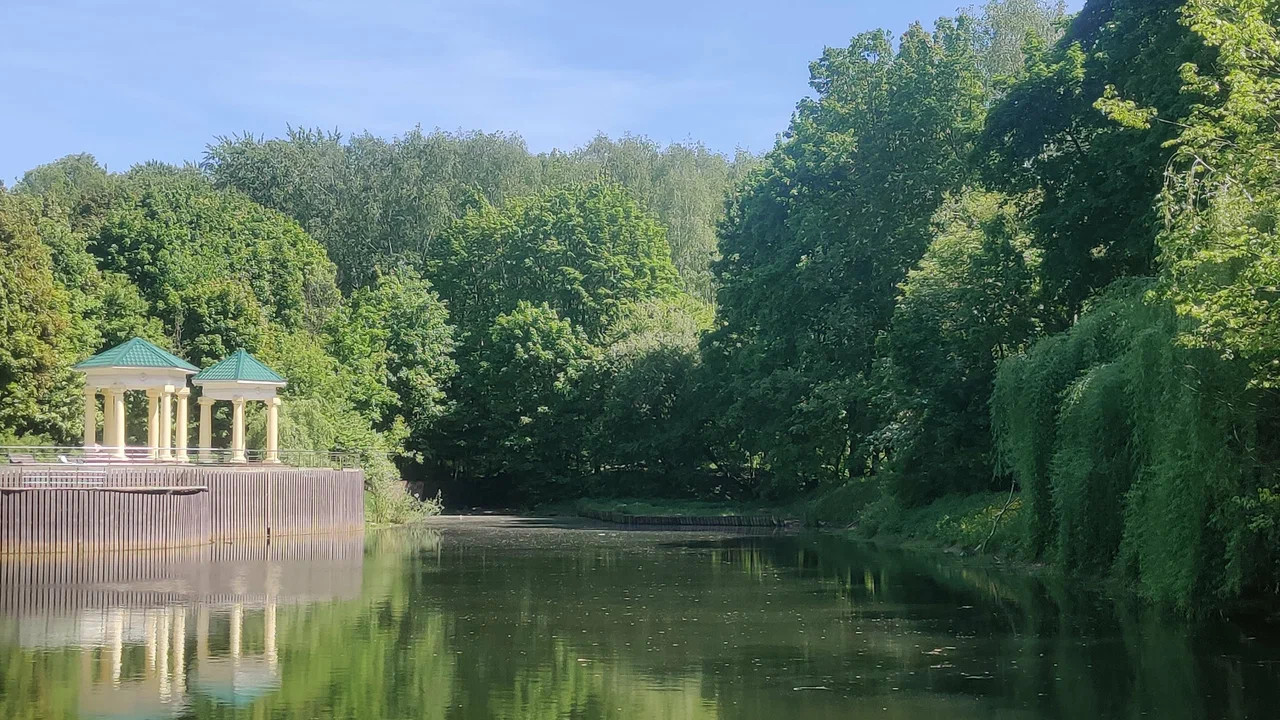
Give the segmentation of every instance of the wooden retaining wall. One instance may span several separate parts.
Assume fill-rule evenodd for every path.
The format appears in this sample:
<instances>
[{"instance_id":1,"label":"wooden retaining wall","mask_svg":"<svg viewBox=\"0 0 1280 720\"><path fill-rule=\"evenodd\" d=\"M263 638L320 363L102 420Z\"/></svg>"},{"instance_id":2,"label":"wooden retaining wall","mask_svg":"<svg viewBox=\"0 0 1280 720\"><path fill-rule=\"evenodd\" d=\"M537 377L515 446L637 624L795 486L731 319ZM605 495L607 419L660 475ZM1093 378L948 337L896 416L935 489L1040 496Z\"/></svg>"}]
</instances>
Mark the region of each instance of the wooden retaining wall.
<instances>
[{"instance_id":1,"label":"wooden retaining wall","mask_svg":"<svg viewBox=\"0 0 1280 720\"><path fill-rule=\"evenodd\" d=\"M165 465L67 466L51 465L0 466L0 554L174 548L246 538L271 537L357 530L363 528L364 510L363 475L362 471L259 466L244 468Z\"/></svg>"},{"instance_id":2,"label":"wooden retaining wall","mask_svg":"<svg viewBox=\"0 0 1280 720\"><path fill-rule=\"evenodd\" d=\"M584 517L609 522L628 525L666 526L731 527L785 527L788 523L784 518L754 515L700 516L676 515L637 515L614 511L605 511L590 509L580 509L579 514Z\"/></svg>"}]
</instances>

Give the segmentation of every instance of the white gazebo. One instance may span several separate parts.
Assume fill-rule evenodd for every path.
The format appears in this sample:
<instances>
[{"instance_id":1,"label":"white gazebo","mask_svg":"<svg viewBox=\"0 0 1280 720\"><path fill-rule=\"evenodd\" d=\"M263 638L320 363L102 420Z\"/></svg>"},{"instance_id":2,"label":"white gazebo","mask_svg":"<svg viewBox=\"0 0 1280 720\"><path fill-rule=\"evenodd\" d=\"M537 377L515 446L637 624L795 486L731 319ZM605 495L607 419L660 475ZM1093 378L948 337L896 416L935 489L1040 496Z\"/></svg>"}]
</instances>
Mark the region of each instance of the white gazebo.
<instances>
[{"instance_id":1,"label":"white gazebo","mask_svg":"<svg viewBox=\"0 0 1280 720\"><path fill-rule=\"evenodd\" d=\"M276 392L287 384L285 379L241 348L223 360L199 372L191 381L201 388L201 395L198 400L200 411L199 450L202 459L207 459L212 439L211 419L213 402L220 400L232 402L231 462L245 463L245 401L264 401L267 411L266 444L264 462L279 463L278 437L280 400Z\"/></svg>"},{"instance_id":2,"label":"white gazebo","mask_svg":"<svg viewBox=\"0 0 1280 720\"><path fill-rule=\"evenodd\" d=\"M125 393L129 391L145 391L149 399L147 456L150 460L187 460L187 378L199 371L193 365L141 338L133 339L89 358L73 368L85 374L84 397L84 446L87 452L103 447L115 458L126 459L125 408ZM100 392L103 396L104 418L101 445L97 441L97 396ZM173 402L177 400L177 425L175 434ZM176 434L176 452L172 444Z\"/></svg>"}]
</instances>

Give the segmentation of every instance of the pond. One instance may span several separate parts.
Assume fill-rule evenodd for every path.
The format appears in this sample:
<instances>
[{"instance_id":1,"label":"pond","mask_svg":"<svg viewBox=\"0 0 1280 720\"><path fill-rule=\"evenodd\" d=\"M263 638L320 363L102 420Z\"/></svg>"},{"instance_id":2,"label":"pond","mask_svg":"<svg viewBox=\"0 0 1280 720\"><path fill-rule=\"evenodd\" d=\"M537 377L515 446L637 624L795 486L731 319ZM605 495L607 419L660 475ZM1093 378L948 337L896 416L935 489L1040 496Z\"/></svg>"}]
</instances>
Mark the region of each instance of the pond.
<instances>
[{"instance_id":1,"label":"pond","mask_svg":"<svg viewBox=\"0 0 1280 720\"><path fill-rule=\"evenodd\" d=\"M630 531L582 522L511 518L453 518L420 527L158 553L117 554L91 558L32 557L0 559L0 718L786 718L1272 718L1280 704L1280 638L1273 629L1220 624L1192 628L1087 592L938 555L887 551L825 535L762 535L693 531Z\"/></svg>"}]
</instances>

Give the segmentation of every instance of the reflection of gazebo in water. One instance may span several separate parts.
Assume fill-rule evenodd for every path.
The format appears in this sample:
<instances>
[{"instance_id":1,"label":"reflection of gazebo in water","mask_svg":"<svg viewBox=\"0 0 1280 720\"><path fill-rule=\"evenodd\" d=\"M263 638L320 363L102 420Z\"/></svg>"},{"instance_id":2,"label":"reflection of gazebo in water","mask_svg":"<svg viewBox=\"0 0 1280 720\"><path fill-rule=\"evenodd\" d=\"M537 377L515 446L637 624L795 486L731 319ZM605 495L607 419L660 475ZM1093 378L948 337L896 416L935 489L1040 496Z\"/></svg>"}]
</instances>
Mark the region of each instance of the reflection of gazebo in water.
<instances>
[{"instance_id":1,"label":"reflection of gazebo in water","mask_svg":"<svg viewBox=\"0 0 1280 720\"><path fill-rule=\"evenodd\" d=\"M79 705L84 717L102 720L158 720L177 717L186 704L185 655L185 612L172 608L128 612L118 609L109 612L103 619L100 630L102 643L106 646L106 661L95 678L92 672L82 674L79 695ZM139 641L145 646L145 660L140 670L127 676L123 674L123 659L125 647Z\"/></svg>"},{"instance_id":2,"label":"reflection of gazebo in water","mask_svg":"<svg viewBox=\"0 0 1280 720\"><path fill-rule=\"evenodd\" d=\"M204 610L198 619L196 663L192 683L196 690L220 703L239 707L246 705L280 687L280 682L276 641L276 602L270 601L263 607L264 649L260 655L247 655L242 650L242 637L245 607L237 603L230 609L229 651L225 657L211 657L208 647L208 612Z\"/></svg>"},{"instance_id":3,"label":"reflection of gazebo in water","mask_svg":"<svg viewBox=\"0 0 1280 720\"><path fill-rule=\"evenodd\" d=\"M243 708L283 685L278 653L277 608L302 608L315 603L350 602L360 598L366 545L363 532L336 536L285 537L266 543L227 544L123 555L63 554L0 556L0 645L8 643L36 652L79 647L81 653L79 711L81 717L135 719L177 717L196 697Z\"/></svg>"},{"instance_id":4,"label":"reflection of gazebo in water","mask_svg":"<svg viewBox=\"0 0 1280 720\"><path fill-rule=\"evenodd\" d=\"M142 611L142 628L135 627L138 612L110 611L102 629L103 640L108 649L106 665L97 677L83 675L78 703L87 718L138 720L177 717L190 701L188 678L192 691L222 704L244 706L280 687L276 633L276 601L269 600L256 610L261 610L264 635L264 649L258 654L245 653L241 647L246 607L238 602L223 608L200 607L196 613L196 656L190 672L186 660L186 609L181 607L158 608ZM228 612L228 649L217 656L210 652L210 621L213 613ZM141 640L146 658L140 671L127 676L123 672L124 648L128 640Z\"/></svg>"}]
</instances>

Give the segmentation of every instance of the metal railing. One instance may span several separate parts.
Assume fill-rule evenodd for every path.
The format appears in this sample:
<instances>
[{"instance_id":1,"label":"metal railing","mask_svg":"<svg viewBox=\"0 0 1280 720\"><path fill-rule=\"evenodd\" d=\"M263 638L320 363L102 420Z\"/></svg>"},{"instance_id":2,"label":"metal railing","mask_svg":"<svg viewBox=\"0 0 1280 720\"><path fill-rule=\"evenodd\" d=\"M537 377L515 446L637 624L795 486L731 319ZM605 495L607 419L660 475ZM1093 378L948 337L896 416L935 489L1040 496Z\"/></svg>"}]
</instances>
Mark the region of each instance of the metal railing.
<instances>
[{"instance_id":1,"label":"metal railing","mask_svg":"<svg viewBox=\"0 0 1280 720\"><path fill-rule=\"evenodd\" d=\"M158 452L146 447L124 447L123 452L117 447L30 446L0 446L0 466L57 465L66 467L141 464L182 465L217 465L232 466L278 464L287 466L341 469L360 468L372 451L360 449L341 451L328 451L285 449L276 451L273 458L269 458L265 449L245 449L243 462L237 462L230 448L186 448L186 459L179 459L176 450L170 449L171 458L161 459Z\"/></svg>"}]
</instances>

